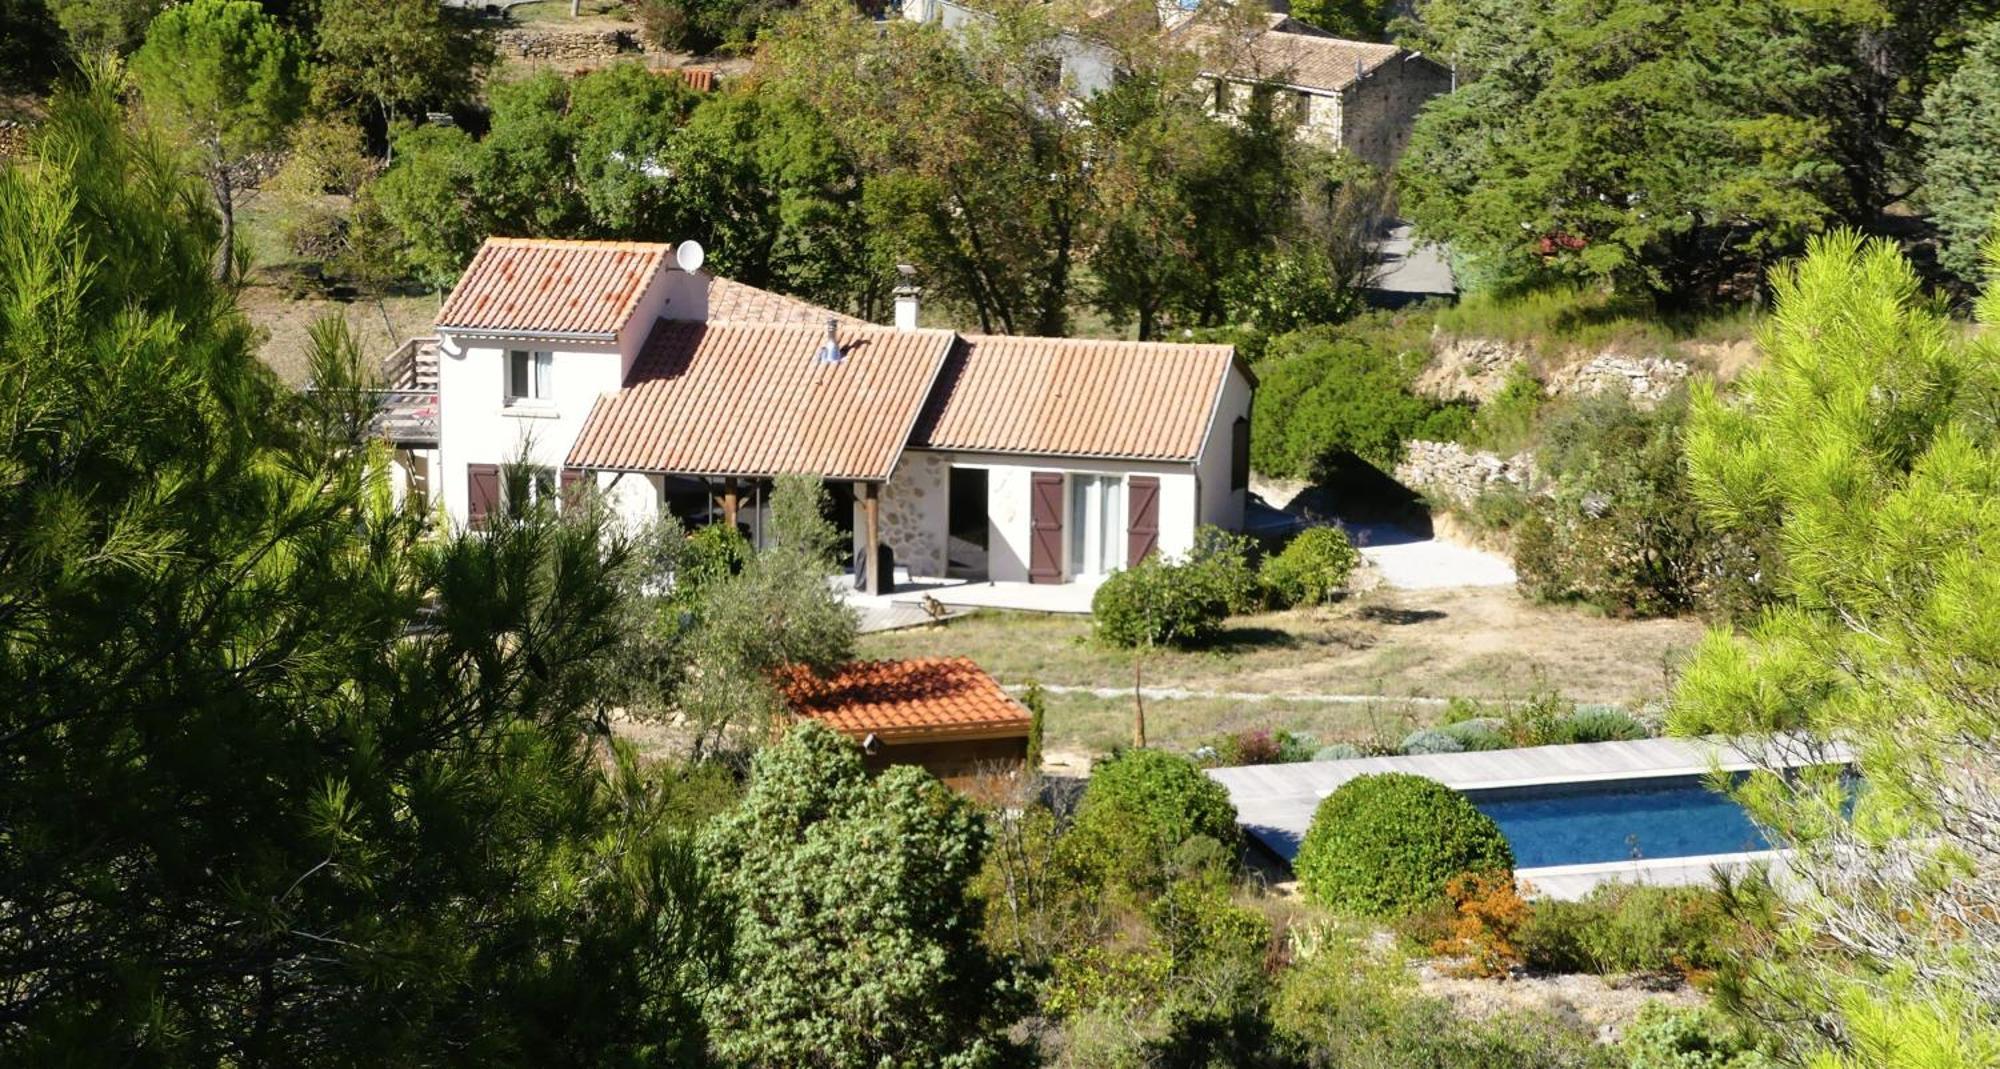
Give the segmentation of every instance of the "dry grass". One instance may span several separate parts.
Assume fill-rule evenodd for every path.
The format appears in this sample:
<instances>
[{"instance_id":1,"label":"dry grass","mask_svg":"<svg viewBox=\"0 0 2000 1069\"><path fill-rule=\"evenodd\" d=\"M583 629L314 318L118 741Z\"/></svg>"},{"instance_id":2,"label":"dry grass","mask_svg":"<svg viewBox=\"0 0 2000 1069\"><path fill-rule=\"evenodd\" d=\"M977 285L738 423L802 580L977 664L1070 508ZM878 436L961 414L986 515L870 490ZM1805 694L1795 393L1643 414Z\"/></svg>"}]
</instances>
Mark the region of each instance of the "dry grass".
<instances>
[{"instance_id":1,"label":"dry grass","mask_svg":"<svg viewBox=\"0 0 2000 1069\"><path fill-rule=\"evenodd\" d=\"M1548 687L1581 702L1633 705L1663 697L1675 668L1702 632L1701 624L1684 620L1619 621L1573 609L1530 605L1509 589L1378 591L1333 607L1262 615L1234 621L1217 647L1200 651L1159 651L1147 655L1142 666L1144 686L1201 692L1191 697L1148 700L1148 742L1185 749L1217 734L1253 728L1311 731L1323 742L1389 739L1436 718L1439 698L1508 700ZM868 658L953 655L969 656L1005 682L1130 689L1134 655L1092 643L1088 618L981 612L944 626L863 636L859 653ZM1130 739L1131 699L1071 693L1049 695L1048 746L1101 752Z\"/></svg>"}]
</instances>

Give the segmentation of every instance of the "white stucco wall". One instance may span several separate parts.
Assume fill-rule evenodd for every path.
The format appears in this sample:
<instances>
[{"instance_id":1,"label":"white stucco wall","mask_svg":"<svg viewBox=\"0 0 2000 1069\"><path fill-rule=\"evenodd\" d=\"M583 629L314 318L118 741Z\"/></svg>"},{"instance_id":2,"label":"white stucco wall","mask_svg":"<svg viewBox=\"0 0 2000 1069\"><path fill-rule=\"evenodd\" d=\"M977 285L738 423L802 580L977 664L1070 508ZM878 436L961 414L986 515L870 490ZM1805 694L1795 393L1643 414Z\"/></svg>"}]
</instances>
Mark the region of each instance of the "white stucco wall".
<instances>
[{"instance_id":1,"label":"white stucco wall","mask_svg":"<svg viewBox=\"0 0 2000 1069\"><path fill-rule=\"evenodd\" d=\"M452 523L467 523L469 505L468 464L505 464L519 460L559 470L597 398L621 385L625 358L615 343L591 346L526 339L462 339L447 332L441 339L439 370L440 461L435 485ZM506 352L511 348L551 350L550 398L509 404L505 398Z\"/></svg>"},{"instance_id":2,"label":"white stucco wall","mask_svg":"<svg viewBox=\"0 0 2000 1069\"><path fill-rule=\"evenodd\" d=\"M905 466L918 456L934 457L939 474L936 493L926 493L925 529L936 532L939 560L936 572L912 567L913 574L942 574L943 537L948 528L948 469L954 467L982 469L988 472L988 575L995 582L1027 582L1030 554L1032 474L1047 472L1154 476L1159 479L1159 550L1166 555L1182 555L1191 548L1199 514L1195 471L1191 465L970 453L912 450L905 454ZM1073 572L1068 561L1064 561L1065 578ZM1070 494L1064 491L1064 507L1067 514ZM898 546L898 564L906 561ZM1064 552L1066 558L1070 547L1065 537ZM1065 514L1065 532L1071 520ZM1123 541L1123 530L1114 535Z\"/></svg>"},{"instance_id":3,"label":"white stucco wall","mask_svg":"<svg viewBox=\"0 0 2000 1069\"><path fill-rule=\"evenodd\" d=\"M688 274L670 266L655 277L614 339L603 342L563 341L497 334L473 336L441 330L439 369L440 444L430 483L452 523L465 524L469 507L467 469L470 464L505 464L519 460L559 470L598 397L620 388L658 318L702 320L706 317L708 275ZM505 399L507 352L514 349L551 351L550 398L510 404ZM659 494L656 482L648 505L641 505L637 486L620 486L621 505L649 518L657 509ZM644 481L642 477L628 476L625 482ZM604 476L599 486L609 485L611 476Z\"/></svg>"},{"instance_id":4,"label":"white stucco wall","mask_svg":"<svg viewBox=\"0 0 2000 1069\"><path fill-rule=\"evenodd\" d=\"M1212 421L1196 468L1200 495L1199 523L1215 525L1230 530L1240 530L1244 524L1248 487L1231 489L1230 478L1233 460L1232 429L1236 418L1249 419L1253 395L1252 385L1241 369L1232 367L1219 400L1217 413Z\"/></svg>"}]
</instances>

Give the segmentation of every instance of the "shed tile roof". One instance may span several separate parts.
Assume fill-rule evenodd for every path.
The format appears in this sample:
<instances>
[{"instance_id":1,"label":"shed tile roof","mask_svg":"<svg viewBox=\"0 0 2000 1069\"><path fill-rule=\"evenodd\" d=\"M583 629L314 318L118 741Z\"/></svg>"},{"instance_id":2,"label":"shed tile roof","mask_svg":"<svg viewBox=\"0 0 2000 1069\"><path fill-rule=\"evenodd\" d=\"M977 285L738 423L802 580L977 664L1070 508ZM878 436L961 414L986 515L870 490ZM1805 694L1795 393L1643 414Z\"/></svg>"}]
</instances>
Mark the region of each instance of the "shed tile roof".
<instances>
[{"instance_id":1,"label":"shed tile roof","mask_svg":"<svg viewBox=\"0 0 2000 1069\"><path fill-rule=\"evenodd\" d=\"M1232 346L976 335L964 337L953 351L912 438L911 446L953 450L1175 461L1197 460L1219 396L1235 359Z\"/></svg>"},{"instance_id":2,"label":"shed tile roof","mask_svg":"<svg viewBox=\"0 0 2000 1069\"><path fill-rule=\"evenodd\" d=\"M798 715L813 717L855 739L872 734L887 742L922 739L1026 736L1031 715L970 659L962 658L928 658L891 661L855 662L842 666L829 678L821 678L798 666L781 673L780 686L789 707Z\"/></svg>"},{"instance_id":3,"label":"shed tile roof","mask_svg":"<svg viewBox=\"0 0 2000 1069\"><path fill-rule=\"evenodd\" d=\"M626 322L674 247L666 244L568 240L488 238L437 315L437 326L444 330L615 335Z\"/></svg>"},{"instance_id":4,"label":"shed tile roof","mask_svg":"<svg viewBox=\"0 0 2000 1069\"><path fill-rule=\"evenodd\" d=\"M709 283L707 319L713 323L807 324L823 328L829 318L855 325L867 325L867 321L815 305L803 300L722 277L713 277Z\"/></svg>"},{"instance_id":5,"label":"shed tile roof","mask_svg":"<svg viewBox=\"0 0 2000 1069\"><path fill-rule=\"evenodd\" d=\"M1343 39L1286 16L1273 16L1266 28L1236 42L1225 39L1225 31L1208 25L1193 29L1194 43L1204 54L1205 73L1283 84L1335 94L1406 51L1396 45Z\"/></svg>"},{"instance_id":6,"label":"shed tile roof","mask_svg":"<svg viewBox=\"0 0 2000 1069\"><path fill-rule=\"evenodd\" d=\"M837 337L846 359L829 365L814 355L825 337L824 326L705 323L659 320L621 390L598 399L567 459L571 467L698 475L758 477L805 471L828 479L881 481L889 478L950 348L954 334L934 330L905 331L854 324L840 326Z\"/></svg>"}]
</instances>

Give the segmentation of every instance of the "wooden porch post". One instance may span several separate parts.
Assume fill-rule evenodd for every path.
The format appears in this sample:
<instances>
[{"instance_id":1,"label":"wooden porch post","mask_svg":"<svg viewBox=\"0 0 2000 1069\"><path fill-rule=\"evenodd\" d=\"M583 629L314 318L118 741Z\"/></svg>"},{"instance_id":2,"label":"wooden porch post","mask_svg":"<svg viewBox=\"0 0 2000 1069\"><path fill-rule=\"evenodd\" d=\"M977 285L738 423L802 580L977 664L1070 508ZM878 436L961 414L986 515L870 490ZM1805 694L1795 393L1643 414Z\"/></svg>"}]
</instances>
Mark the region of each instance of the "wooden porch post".
<instances>
[{"instance_id":1,"label":"wooden porch post","mask_svg":"<svg viewBox=\"0 0 2000 1069\"><path fill-rule=\"evenodd\" d=\"M864 556L865 594L878 595L885 593L893 583L880 575L879 506L880 487L877 483L866 482L862 484L864 519Z\"/></svg>"},{"instance_id":2,"label":"wooden porch post","mask_svg":"<svg viewBox=\"0 0 2000 1069\"><path fill-rule=\"evenodd\" d=\"M738 503L736 480L732 477L724 479L723 500L724 521L731 530L735 530L737 525Z\"/></svg>"}]
</instances>

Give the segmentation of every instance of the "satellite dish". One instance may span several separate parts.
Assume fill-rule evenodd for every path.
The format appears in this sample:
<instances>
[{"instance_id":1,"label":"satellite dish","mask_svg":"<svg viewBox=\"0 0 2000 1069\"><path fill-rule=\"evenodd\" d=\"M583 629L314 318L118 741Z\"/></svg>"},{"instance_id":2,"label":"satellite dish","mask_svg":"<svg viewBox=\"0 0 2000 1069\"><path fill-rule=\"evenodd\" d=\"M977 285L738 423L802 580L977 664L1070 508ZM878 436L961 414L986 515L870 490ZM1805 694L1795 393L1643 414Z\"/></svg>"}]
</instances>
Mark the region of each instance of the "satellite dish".
<instances>
[{"instance_id":1,"label":"satellite dish","mask_svg":"<svg viewBox=\"0 0 2000 1069\"><path fill-rule=\"evenodd\" d=\"M689 239L678 244L674 254L678 267L684 272L693 273L699 270L705 261L705 253L699 242Z\"/></svg>"}]
</instances>

